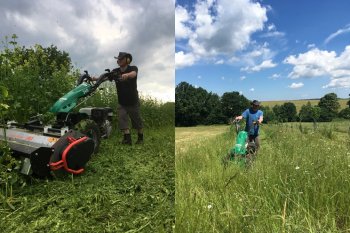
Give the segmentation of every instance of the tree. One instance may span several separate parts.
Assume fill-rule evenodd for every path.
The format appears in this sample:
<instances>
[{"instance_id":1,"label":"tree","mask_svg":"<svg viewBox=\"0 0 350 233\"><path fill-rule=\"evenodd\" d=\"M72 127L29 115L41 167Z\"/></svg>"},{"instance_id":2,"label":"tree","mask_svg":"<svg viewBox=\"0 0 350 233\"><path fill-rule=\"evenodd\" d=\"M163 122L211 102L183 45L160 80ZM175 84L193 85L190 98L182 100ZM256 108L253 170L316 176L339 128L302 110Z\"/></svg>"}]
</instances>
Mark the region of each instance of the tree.
<instances>
[{"instance_id":1,"label":"tree","mask_svg":"<svg viewBox=\"0 0 350 233\"><path fill-rule=\"evenodd\" d=\"M275 105L272 109L276 117L276 121L277 120L281 122L291 122L296 120L296 115L297 113L295 104L291 102L287 102L280 105Z\"/></svg>"},{"instance_id":2,"label":"tree","mask_svg":"<svg viewBox=\"0 0 350 233\"><path fill-rule=\"evenodd\" d=\"M221 98L221 103L223 116L226 117L227 120L235 116L241 115L244 110L250 106L250 101L245 97L237 92L225 92Z\"/></svg>"},{"instance_id":3,"label":"tree","mask_svg":"<svg viewBox=\"0 0 350 233\"><path fill-rule=\"evenodd\" d=\"M221 123L222 121L219 98L216 94L208 93L205 89L201 88L197 88L185 82L180 82L175 89L175 95L176 99L175 106L175 126L192 126L200 124L206 124Z\"/></svg>"},{"instance_id":4,"label":"tree","mask_svg":"<svg viewBox=\"0 0 350 233\"><path fill-rule=\"evenodd\" d=\"M318 105L320 108L320 120L323 121L332 121L338 115L338 111L340 107L337 96L335 93L329 93L322 97L319 102Z\"/></svg>"},{"instance_id":5,"label":"tree","mask_svg":"<svg viewBox=\"0 0 350 233\"><path fill-rule=\"evenodd\" d=\"M282 122L284 122L283 114L283 110L280 105L275 105L272 109L273 112L275 116L277 121Z\"/></svg>"},{"instance_id":6,"label":"tree","mask_svg":"<svg viewBox=\"0 0 350 233\"><path fill-rule=\"evenodd\" d=\"M305 122L311 122L312 120L312 106L310 101L308 101L306 105L302 105L302 106L299 112L299 117L300 121Z\"/></svg>"},{"instance_id":7,"label":"tree","mask_svg":"<svg viewBox=\"0 0 350 233\"><path fill-rule=\"evenodd\" d=\"M309 100L307 104L302 106L300 111L299 113L299 117L300 121L307 122L314 122L318 121L318 120L320 116L320 108L317 106L312 106L310 101Z\"/></svg>"},{"instance_id":8,"label":"tree","mask_svg":"<svg viewBox=\"0 0 350 233\"><path fill-rule=\"evenodd\" d=\"M296 115L297 113L295 104L291 102L286 102L288 103L285 103L281 106L283 119L284 119L289 122L292 122L296 120Z\"/></svg>"},{"instance_id":9,"label":"tree","mask_svg":"<svg viewBox=\"0 0 350 233\"><path fill-rule=\"evenodd\" d=\"M206 118L203 123L207 125L225 123L225 118L222 113L220 98L217 94L211 93L209 93L208 96L207 101L207 105L211 110Z\"/></svg>"},{"instance_id":10,"label":"tree","mask_svg":"<svg viewBox=\"0 0 350 233\"><path fill-rule=\"evenodd\" d=\"M343 109L339 112L338 116L341 118L348 119L350 119L350 107L348 108Z\"/></svg>"},{"instance_id":11,"label":"tree","mask_svg":"<svg viewBox=\"0 0 350 233\"><path fill-rule=\"evenodd\" d=\"M269 106L264 107L266 106L261 106L261 108L260 108L263 112L263 118L265 123L267 123L271 121L278 121L277 118L277 117L272 109L271 110Z\"/></svg>"},{"instance_id":12,"label":"tree","mask_svg":"<svg viewBox=\"0 0 350 233\"><path fill-rule=\"evenodd\" d=\"M11 94L7 99L7 104L11 106L8 111L7 118L13 119L22 122L27 121L31 116L47 112L51 105L61 97L65 93L73 87L78 74L77 70L73 69L70 58L68 53L61 51L55 46L52 45L46 48L40 45L36 45L28 48L19 46L15 40L17 37L13 36L9 44L5 43L5 47L0 53L0 81L8 90Z\"/></svg>"}]
</instances>

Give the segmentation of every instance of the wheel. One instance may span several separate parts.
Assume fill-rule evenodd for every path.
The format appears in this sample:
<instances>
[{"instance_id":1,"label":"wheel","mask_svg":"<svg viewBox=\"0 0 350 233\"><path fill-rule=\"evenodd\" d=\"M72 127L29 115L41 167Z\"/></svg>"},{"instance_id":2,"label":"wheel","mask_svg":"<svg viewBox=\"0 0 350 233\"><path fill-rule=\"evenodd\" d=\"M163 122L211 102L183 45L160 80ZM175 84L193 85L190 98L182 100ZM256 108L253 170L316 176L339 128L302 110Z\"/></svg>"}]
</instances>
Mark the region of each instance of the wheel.
<instances>
[{"instance_id":1,"label":"wheel","mask_svg":"<svg viewBox=\"0 0 350 233\"><path fill-rule=\"evenodd\" d=\"M94 121L89 119L85 119L76 124L74 128L92 139L94 142L94 154L98 153L101 140L101 134L100 130L98 126Z\"/></svg>"}]
</instances>

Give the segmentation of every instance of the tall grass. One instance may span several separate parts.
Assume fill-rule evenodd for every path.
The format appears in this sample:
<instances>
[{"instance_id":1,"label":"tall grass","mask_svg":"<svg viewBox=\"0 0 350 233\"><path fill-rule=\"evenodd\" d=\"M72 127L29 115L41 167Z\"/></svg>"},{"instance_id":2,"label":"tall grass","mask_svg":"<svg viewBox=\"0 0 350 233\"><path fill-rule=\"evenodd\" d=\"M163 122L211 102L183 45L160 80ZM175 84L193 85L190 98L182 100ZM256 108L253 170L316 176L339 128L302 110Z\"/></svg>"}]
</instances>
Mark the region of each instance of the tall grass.
<instances>
[{"instance_id":1,"label":"tall grass","mask_svg":"<svg viewBox=\"0 0 350 233\"><path fill-rule=\"evenodd\" d=\"M243 169L233 164L225 169L221 163L221 158L233 144L233 135L229 133L224 134L187 150L176 149L176 232L346 232L350 231L350 188L350 146L345 142L350 139L336 134L333 139L321 136L311 131L307 134L300 132L297 125L293 126L264 126L262 137L262 146L257 159L249 170Z\"/></svg>"},{"instance_id":2,"label":"tall grass","mask_svg":"<svg viewBox=\"0 0 350 233\"><path fill-rule=\"evenodd\" d=\"M140 104L141 116L144 122L144 126L147 128L169 126L174 126L175 112L175 104L172 102L163 103L155 98L144 96L140 96ZM77 109L77 110L81 107L93 106L96 107L111 107L115 114L115 123L117 120L117 109L118 103L116 89L114 85L112 86L107 83L102 90L96 92L96 93Z\"/></svg>"}]
</instances>

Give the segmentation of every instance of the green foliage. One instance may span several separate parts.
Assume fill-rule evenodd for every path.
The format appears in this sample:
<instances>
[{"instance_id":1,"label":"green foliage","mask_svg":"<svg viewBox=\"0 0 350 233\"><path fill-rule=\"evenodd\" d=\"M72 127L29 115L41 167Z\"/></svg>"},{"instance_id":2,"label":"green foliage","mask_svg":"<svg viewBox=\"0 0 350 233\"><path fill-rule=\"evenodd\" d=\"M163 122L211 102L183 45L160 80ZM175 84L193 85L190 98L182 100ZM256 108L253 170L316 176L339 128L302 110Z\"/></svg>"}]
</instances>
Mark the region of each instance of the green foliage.
<instances>
[{"instance_id":1,"label":"green foliage","mask_svg":"<svg viewBox=\"0 0 350 233\"><path fill-rule=\"evenodd\" d=\"M336 116L337 118L339 107L340 109L340 105L338 101L337 96L335 93L330 93L321 98L319 103L318 104L319 108L320 106L320 120L323 121L332 121Z\"/></svg>"},{"instance_id":2,"label":"green foliage","mask_svg":"<svg viewBox=\"0 0 350 233\"><path fill-rule=\"evenodd\" d=\"M11 106L6 116L7 119L16 120L20 122L25 122L31 116L46 112L55 101L72 88L74 82L77 76L77 71L73 70L68 53L58 50L57 46L44 47L38 44L28 48L19 45L15 42L16 37L12 37L12 39L9 43L5 42L3 50L0 53L0 83L6 87L11 95L10 95L5 103Z\"/></svg>"},{"instance_id":3,"label":"green foliage","mask_svg":"<svg viewBox=\"0 0 350 233\"><path fill-rule=\"evenodd\" d=\"M181 82L176 86L175 93L176 102L175 105L175 121L176 125L181 126L188 126L202 124L211 124L215 123L222 122L222 117L219 98L216 94L208 93L205 89L201 88L197 88L185 82Z\"/></svg>"},{"instance_id":4,"label":"green foliage","mask_svg":"<svg viewBox=\"0 0 350 233\"><path fill-rule=\"evenodd\" d=\"M141 115L143 119L145 128L157 127L168 126L174 126L174 111L175 103L172 102L162 103L150 97L147 98L145 97L140 100L141 108Z\"/></svg>"},{"instance_id":5,"label":"green foliage","mask_svg":"<svg viewBox=\"0 0 350 233\"><path fill-rule=\"evenodd\" d=\"M300 121L307 122L315 122L319 119L320 115L320 111L321 111L319 107L317 106L312 106L310 102L306 103L308 104L302 106L300 111L299 113L299 117Z\"/></svg>"},{"instance_id":6,"label":"green foliage","mask_svg":"<svg viewBox=\"0 0 350 233\"><path fill-rule=\"evenodd\" d=\"M2 200L2 202L7 204L10 208L14 207L8 203L9 199L13 198L13 187L23 183L24 182L22 178L20 177L19 173L20 165L22 164L11 155L11 151L6 141L0 141L0 204Z\"/></svg>"},{"instance_id":7,"label":"green foliage","mask_svg":"<svg viewBox=\"0 0 350 233\"><path fill-rule=\"evenodd\" d=\"M297 113L295 104L291 102L286 102L288 103L284 103L281 107L283 112L283 118L287 120L285 121L292 122L296 120L296 115Z\"/></svg>"},{"instance_id":8,"label":"green foliage","mask_svg":"<svg viewBox=\"0 0 350 233\"><path fill-rule=\"evenodd\" d=\"M41 122L45 125L50 125L54 124L54 123L56 120L56 115L54 113L50 112L47 112L41 115L39 115L39 118Z\"/></svg>"},{"instance_id":9,"label":"green foliage","mask_svg":"<svg viewBox=\"0 0 350 233\"><path fill-rule=\"evenodd\" d=\"M277 117L273 110L268 106L262 106L259 108L263 111L263 115L264 123L273 122L274 122L278 121Z\"/></svg>"},{"instance_id":10,"label":"green foliage","mask_svg":"<svg viewBox=\"0 0 350 233\"><path fill-rule=\"evenodd\" d=\"M221 98L221 103L223 114L227 119L231 118L232 117L241 115L243 111L249 107L250 105L250 101L238 92L225 92Z\"/></svg>"},{"instance_id":11,"label":"green foliage","mask_svg":"<svg viewBox=\"0 0 350 233\"><path fill-rule=\"evenodd\" d=\"M5 101L8 96L8 92L6 87L5 89L5 87L0 85L0 124L3 120L3 118L5 114L6 114L9 107L6 103L5 105Z\"/></svg>"},{"instance_id":12,"label":"green foliage","mask_svg":"<svg viewBox=\"0 0 350 233\"><path fill-rule=\"evenodd\" d=\"M276 105L273 107L273 111L278 121L283 122L291 122L296 120L296 113L297 113L295 104L291 102L285 102L287 103L283 103L280 107L280 105Z\"/></svg>"},{"instance_id":13,"label":"green foliage","mask_svg":"<svg viewBox=\"0 0 350 233\"><path fill-rule=\"evenodd\" d=\"M340 111L338 115L340 118L349 119L350 119L350 107L348 108L346 108Z\"/></svg>"},{"instance_id":14,"label":"green foliage","mask_svg":"<svg viewBox=\"0 0 350 233\"><path fill-rule=\"evenodd\" d=\"M229 119L242 113L249 105L249 101L242 95L237 92L225 92L221 98L216 94L209 92L202 88L197 88L185 82L182 82L177 85L175 92L176 96L175 111L175 122L177 126L191 126L201 124L207 125L214 124L227 123Z\"/></svg>"}]
</instances>

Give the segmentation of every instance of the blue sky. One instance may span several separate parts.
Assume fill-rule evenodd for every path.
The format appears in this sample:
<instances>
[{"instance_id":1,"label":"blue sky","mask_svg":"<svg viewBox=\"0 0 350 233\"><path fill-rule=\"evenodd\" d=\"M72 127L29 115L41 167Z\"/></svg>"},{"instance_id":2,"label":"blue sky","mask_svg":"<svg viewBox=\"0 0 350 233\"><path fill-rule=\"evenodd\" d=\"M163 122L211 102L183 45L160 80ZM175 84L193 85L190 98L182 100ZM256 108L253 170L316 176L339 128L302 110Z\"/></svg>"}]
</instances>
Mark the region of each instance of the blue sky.
<instances>
[{"instance_id":1,"label":"blue sky","mask_svg":"<svg viewBox=\"0 0 350 233\"><path fill-rule=\"evenodd\" d=\"M239 0L212 0L184 1L178 0L175 4L175 79L176 85L184 80L193 85L221 95L225 92L236 91L240 92L249 99L270 100L287 100L313 98L319 98L332 91L342 98L348 98L350 91L350 1L344 0L310 0L306 1L298 0L263 0L259 1Z\"/></svg>"}]
</instances>

